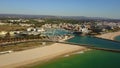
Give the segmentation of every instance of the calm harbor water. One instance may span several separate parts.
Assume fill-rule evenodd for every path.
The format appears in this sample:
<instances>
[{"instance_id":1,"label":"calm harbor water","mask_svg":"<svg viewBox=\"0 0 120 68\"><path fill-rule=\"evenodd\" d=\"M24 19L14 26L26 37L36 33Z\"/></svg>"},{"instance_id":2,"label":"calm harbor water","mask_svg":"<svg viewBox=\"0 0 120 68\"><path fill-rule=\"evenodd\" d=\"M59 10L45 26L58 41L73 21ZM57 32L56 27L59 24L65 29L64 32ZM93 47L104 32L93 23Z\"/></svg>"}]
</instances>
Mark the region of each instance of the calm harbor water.
<instances>
[{"instance_id":1,"label":"calm harbor water","mask_svg":"<svg viewBox=\"0 0 120 68\"><path fill-rule=\"evenodd\" d=\"M76 36L73 38L68 40L68 42L71 42L81 44L85 44L97 47L106 48L113 49L120 50L120 43L118 42L114 42L107 40L100 39L88 36Z\"/></svg>"},{"instance_id":2,"label":"calm harbor water","mask_svg":"<svg viewBox=\"0 0 120 68\"><path fill-rule=\"evenodd\" d=\"M92 51L83 52L85 53L76 54L65 57L61 57L61 58L50 61L44 64L40 64L32 67L30 68L120 68L120 53L110 52L106 51L94 50L90 50ZM102 40L102 39L95 38L88 36L76 36L73 38L68 40L68 42L71 42L81 44L86 44L98 47L113 49L117 49L120 50L120 43L110 41L106 40Z\"/></svg>"},{"instance_id":3,"label":"calm harbor water","mask_svg":"<svg viewBox=\"0 0 120 68\"><path fill-rule=\"evenodd\" d=\"M47 29L45 33L42 33L49 36L55 36L60 35L64 35L69 33L69 31L62 29Z\"/></svg>"},{"instance_id":4,"label":"calm harbor water","mask_svg":"<svg viewBox=\"0 0 120 68\"><path fill-rule=\"evenodd\" d=\"M116 37L115 38L116 41L120 41L120 36L118 36Z\"/></svg>"}]
</instances>

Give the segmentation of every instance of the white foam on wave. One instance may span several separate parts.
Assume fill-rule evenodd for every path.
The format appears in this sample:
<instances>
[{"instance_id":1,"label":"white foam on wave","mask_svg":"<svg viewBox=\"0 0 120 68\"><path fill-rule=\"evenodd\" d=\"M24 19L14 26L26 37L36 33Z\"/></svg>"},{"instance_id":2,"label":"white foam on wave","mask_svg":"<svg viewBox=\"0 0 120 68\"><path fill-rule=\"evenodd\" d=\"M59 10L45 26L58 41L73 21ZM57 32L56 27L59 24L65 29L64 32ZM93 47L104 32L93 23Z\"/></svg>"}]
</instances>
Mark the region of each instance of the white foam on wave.
<instances>
[{"instance_id":1,"label":"white foam on wave","mask_svg":"<svg viewBox=\"0 0 120 68\"><path fill-rule=\"evenodd\" d=\"M69 57L71 55L66 55L63 57Z\"/></svg>"}]
</instances>

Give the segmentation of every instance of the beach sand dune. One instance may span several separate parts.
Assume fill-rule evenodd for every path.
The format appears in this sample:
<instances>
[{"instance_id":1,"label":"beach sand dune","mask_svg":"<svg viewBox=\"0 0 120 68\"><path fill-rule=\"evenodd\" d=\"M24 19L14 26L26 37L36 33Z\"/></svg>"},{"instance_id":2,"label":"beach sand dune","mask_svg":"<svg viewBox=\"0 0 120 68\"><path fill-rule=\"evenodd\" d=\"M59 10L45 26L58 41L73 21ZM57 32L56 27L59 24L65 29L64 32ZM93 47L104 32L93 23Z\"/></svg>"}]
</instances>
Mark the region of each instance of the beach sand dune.
<instances>
[{"instance_id":1,"label":"beach sand dune","mask_svg":"<svg viewBox=\"0 0 120 68\"><path fill-rule=\"evenodd\" d=\"M41 47L28 50L18 52L14 52L9 54L0 55L0 68L13 68L29 64L39 61L42 61L52 59L58 56L63 55L67 53L68 53L80 50L84 50L87 48L80 46L73 45L67 44L56 43L54 44L53 44L49 46Z\"/></svg>"},{"instance_id":2,"label":"beach sand dune","mask_svg":"<svg viewBox=\"0 0 120 68\"><path fill-rule=\"evenodd\" d=\"M97 37L103 38L106 39L114 40L115 37L120 35L120 31L116 32L108 33L96 36Z\"/></svg>"}]
</instances>

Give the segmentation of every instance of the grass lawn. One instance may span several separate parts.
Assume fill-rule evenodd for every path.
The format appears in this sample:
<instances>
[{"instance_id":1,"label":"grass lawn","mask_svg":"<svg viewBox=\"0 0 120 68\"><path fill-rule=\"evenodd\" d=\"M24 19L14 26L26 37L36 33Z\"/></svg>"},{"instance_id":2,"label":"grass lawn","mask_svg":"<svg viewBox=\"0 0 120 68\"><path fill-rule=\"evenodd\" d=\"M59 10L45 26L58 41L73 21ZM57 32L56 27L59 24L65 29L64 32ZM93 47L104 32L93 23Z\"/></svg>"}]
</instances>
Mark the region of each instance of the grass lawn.
<instances>
[{"instance_id":1,"label":"grass lawn","mask_svg":"<svg viewBox=\"0 0 120 68\"><path fill-rule=\"evenodd\" d=\"M27 43L22 43L10 45L4 46L0 46L0 52L5 51L11 50L14 51L20 51L28 49L36 48L37 47L41 47L49 45L54 44L51 42L46 42L46 44L44 45L43 46L42 42L25 42Z\"/></svg>"}]
</instances>

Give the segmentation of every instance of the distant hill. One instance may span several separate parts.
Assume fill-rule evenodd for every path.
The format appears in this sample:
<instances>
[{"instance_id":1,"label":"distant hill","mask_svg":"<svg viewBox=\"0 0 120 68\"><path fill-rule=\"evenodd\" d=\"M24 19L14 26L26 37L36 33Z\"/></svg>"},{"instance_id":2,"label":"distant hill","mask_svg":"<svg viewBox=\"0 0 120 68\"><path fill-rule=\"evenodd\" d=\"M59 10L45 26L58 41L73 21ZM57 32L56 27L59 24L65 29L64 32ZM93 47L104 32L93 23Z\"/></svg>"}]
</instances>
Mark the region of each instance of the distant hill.
<instances>
[{"instance_id":1,"label":"distant hill","mask_svg":"<svg viewBox=\"0 0 120 68\"><path fill-rule=\"evenodd\" d=\"M46 15L32 15L18 14L0 14L0 18L46 18L53 19L51 18L60 19L67 19L80 20L108 20L106 21L111 20L116 21L120 21L120 19L113 19L109 18L97 17L92 17L78 16L60 16Z\"/></svg>"}]
</instances>

